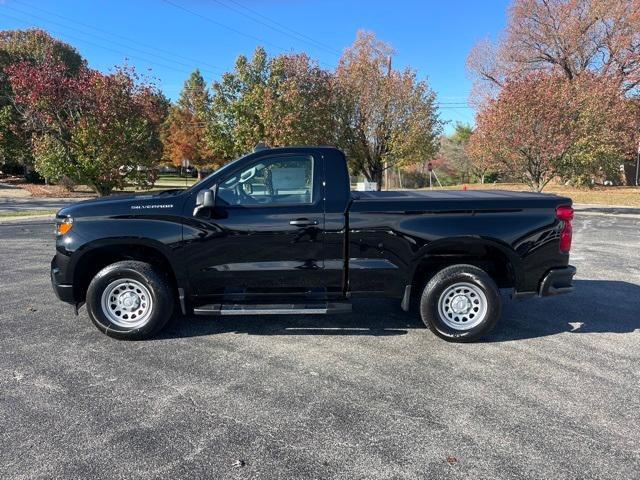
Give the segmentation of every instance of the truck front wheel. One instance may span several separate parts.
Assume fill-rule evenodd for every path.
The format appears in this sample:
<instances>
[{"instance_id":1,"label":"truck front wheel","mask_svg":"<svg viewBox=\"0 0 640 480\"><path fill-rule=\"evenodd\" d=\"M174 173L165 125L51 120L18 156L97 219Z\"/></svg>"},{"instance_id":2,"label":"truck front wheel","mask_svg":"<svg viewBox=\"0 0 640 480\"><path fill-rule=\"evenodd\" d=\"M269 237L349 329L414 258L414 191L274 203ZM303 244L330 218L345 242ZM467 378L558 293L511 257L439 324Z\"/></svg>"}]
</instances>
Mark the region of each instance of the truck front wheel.
<instances>
[{"instance_id":1,"label":"truck front wheel","mask_svg":"<svg viewBox=\"0 0 640 480\"><path fill-rule=\"evenodd\" d=\"M427 284L422 294L420 304L420 311L423 322L438 336L448 341L455 342L467 342L475 340L487 334L495 325L500 317L501 307L501 301L499 291L495 283L487 273L481 269L472 265L460 264L447 267L437 273Z\"/></svg>"},{"instance_id":2,"label":"truck front wheel","mask_svg":"<svg viewBox=\"0 0 640 480\"><path fill-rule=\"evenodd\" d=\"M89 316L98 329L110 336L122 339L140 339L149 337L161 330L173 314L174 302L170 282L164 273L148 263L137 261L120 261L107 266L98 272L89 285L86 297L86 303Z\"/></svg>"}]
</instances>

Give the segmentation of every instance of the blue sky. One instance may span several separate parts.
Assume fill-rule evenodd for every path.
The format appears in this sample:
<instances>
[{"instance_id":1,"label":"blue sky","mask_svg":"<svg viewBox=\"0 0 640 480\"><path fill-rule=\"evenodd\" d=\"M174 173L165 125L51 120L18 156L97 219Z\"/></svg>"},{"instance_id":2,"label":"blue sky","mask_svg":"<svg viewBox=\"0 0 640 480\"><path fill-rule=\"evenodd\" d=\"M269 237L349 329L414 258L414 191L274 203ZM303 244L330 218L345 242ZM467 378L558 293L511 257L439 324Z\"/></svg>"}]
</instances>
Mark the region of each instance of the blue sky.
<instances>
[{"instance_id":1,"label":"blue sky","mask_svg":"<svg viewBox=\"0 0 640 480\"><path fill-rule=\"evenodd\" d=\"M209 82L231 68L238 54L250 54L257 45L263 45L271 55L287 51L306 51L326 68L334 68L343 49L352 43L359 28L370 30L395 48L394 65L398 67L409 65L417 71L419 76L428 80L443 105L440 116L450 122L447 132L456 121L473 122L474 111L462 104L467 101L470 85L465 69L465 60L470 49L479 39L495 36L504 28L507 0L478 1L326 0L123 0L57 1L35 0L0 0L0 29L40 27L78 48L93 68L107 71L127 60L141 72L150 70L167 96L175 100L190 70L199 67Z\"/></svg>"}]
</instances>

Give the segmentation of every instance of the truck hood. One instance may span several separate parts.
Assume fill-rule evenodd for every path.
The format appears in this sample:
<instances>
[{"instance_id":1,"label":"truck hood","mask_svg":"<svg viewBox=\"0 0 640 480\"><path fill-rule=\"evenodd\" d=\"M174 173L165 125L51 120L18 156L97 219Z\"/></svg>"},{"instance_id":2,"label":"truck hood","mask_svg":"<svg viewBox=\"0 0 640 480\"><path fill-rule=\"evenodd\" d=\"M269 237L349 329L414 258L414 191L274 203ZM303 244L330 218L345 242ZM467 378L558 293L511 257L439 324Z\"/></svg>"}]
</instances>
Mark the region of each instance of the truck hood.
<instances>
[{"instance_id":1,"label":"truck hood","mask_svg":"<svg viewBox=\"0 0 640 480\"><path fill-rule=\"evenodd\" d=\"M180 211L186 197L184 190L169 190L152 194L130 195L115 195L82 201L63 208L57 212L57 216L70 216L75 218L105 216L113 216L170 213L174 214Z\"/></svg>"}]
</instances>

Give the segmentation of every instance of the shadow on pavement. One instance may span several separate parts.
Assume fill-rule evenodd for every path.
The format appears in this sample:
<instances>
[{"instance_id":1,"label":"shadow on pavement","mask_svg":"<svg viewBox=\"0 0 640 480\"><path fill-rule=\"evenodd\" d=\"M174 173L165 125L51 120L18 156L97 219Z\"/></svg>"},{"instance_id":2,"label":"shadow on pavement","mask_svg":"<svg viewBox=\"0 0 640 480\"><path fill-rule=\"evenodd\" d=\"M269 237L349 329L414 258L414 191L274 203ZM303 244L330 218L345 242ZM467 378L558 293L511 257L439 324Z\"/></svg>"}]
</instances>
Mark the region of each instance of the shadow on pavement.
<instances>
[{"instance_id":1,"label":"shadow on pavement","mask_svg":"<svg viewBox=\"0 0 640 480\"><path fill-rule=\"evenodd\" d=\"M587 333L630 333L640 328L640 285L619 281L590 280L576 280L574 293L562 296L504 302L502 318L493 332L483 342L499 342L542 337L567 332L574 334ZM425 329L417 314L404 313L399 308L397 302L380 300L354 302L354 314L323 316L295 316L198 317L194 316L178 320L164 330L158 339L211 335L230 332L253 335L387 336L405 335L410 329Z\"/></svg>"},{"instance_id":2,"label":"shadow on pavement","mask_svg":"<svg viewBox=\"0 0 640 480\"><path fill-rule=\"evenodd\" d=\"M192 316L177 319L159 335L157 339L209 335L228 332L253 335L306 335L329 336L386 336L405 335L409 329L425 328L419 317L407 314L398 308L398 302L382 300L363 301L359 300L354 303L354 310L352 314L330 315L276 315L254 316Z\"/></svg>"},{"instance_id":3,"label":"shadow on pavement","mask_svg":"<svg viewBox=\"0 0 640 480\"><path fill-rule=\"evenodd\" d=\"M486 341L493 342L542 337L567 332L574 334L587 333L630 333L640 328L640 285L619 281L595 280L576 280L574 284L575 288L572 293L555 297L536 298L515 302L506 302L503 309L503 322L487 337Z\"/></svg>"}]
</instances>

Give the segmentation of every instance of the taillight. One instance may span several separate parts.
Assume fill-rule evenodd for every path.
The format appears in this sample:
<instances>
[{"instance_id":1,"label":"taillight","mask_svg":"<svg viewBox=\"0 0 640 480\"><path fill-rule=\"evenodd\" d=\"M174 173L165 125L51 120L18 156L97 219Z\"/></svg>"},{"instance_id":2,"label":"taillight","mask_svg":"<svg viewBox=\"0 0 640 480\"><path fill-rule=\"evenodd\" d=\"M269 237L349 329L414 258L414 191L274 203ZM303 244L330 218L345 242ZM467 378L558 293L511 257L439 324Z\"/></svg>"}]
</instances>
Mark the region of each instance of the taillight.
<instances>
[{"instance_id":1,"label":"taillight","mask_svg":"<svg viewBox=\"0 0 640 480\"><path fill-rule=\"evenodd\" d=\"M574 209L570 206L560 206L556 208L556 218L561 221L560 228L560 252L565 253L569 253L572 241L572 222L574 214Z\"/></svg>"}]
</instances>

